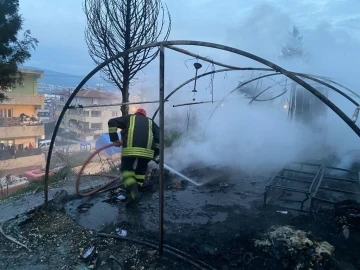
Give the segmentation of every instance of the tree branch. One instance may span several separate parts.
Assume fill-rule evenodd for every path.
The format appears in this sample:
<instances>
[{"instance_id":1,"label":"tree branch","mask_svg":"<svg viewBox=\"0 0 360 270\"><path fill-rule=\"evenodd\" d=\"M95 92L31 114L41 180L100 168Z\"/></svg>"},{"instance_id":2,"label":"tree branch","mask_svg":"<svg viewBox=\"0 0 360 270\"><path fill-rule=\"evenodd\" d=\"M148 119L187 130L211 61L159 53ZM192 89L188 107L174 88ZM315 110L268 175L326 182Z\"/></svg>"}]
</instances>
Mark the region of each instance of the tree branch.
<instances>
[{"instance_id":1,"label":"tree branch","mask_svg":"<svg viewBox=\"0 0 360 270\"><path fill-rule=\"evenodd\" d=\"M162 40L167 40L170 34L171 28L171 19L169 11L165 4L165 8L160 0L85 0L83 8L86 16L87 24L85 31L85 37L90 56L96 64L98 64L127 49ZM137 73L139 71L148 65L158 54L158 49L150 48L135 52L114 61L103 69L101 73L102 77L107 81L115 85L123 92L123 101L127 103L128 89ZM165 27L167 27L166 31L164 32Z\"/></svg>"}]
</instances>

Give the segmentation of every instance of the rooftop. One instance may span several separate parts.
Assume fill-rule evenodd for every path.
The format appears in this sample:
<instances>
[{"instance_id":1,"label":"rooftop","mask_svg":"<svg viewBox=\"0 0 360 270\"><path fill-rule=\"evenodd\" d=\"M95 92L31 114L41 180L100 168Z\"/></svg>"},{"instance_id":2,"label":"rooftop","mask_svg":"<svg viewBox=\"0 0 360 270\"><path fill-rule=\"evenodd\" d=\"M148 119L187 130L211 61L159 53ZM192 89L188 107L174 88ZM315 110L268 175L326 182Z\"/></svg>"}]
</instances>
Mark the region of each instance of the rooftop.
<instances>
[{"instance_id":1,"label":"rooftop","mask_svg":"<svg viewBox=\"0 0 360 270\"><path fill-rule=\"evenodd\" d=\"M37 69L23 68L19 68L19 72L23 73L24 74L31 74L36 75L40 78L42 78L44 74L44 71Z\"/></svg>"},{"instance_id":2,"label":"rooftop","mask_svg":"<svg viewBox=\"0 0 360 270\"><path fill-rule=\"evenodd\" d=\"M91 98L110 99L121 99L121 97L120 96L110 92L106 92L90 89L82 89L77 93L76 97ZM52 94L54 95L59 95L70 96L72 92L73 91L64 91L62 92L58 92Z\"/></svg>"}]
</instances>

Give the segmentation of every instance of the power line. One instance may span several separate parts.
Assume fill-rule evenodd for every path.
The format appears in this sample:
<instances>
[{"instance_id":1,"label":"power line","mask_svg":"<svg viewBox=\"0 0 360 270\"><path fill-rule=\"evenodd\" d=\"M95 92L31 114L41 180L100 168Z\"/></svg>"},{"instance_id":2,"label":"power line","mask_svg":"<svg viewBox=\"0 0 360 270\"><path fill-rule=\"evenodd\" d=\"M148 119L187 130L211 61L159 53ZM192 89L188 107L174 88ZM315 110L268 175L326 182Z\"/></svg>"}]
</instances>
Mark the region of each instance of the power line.
<instances>
[{"instance_id":1,"label":"power line","mask_svg":"<svg viewBox=\"0 0 360 270\"><path fill-rule=\"evenodd\" d=\"M86 76L84 75L44 75L44 77L82 77L82 78ZM98 78L103 79L100 77L91 77L94 78Z\"/></svg>"},{"instance_id":2,"label":"power line","mask_svg":"<svg viewBox=\"0 0 360 270\"><path fill-rule=\"evenodd\" d=\"M70 109L75 109L92 108L105 107L116 106L131 105L142 104L159 103L159 101L143 101L141 102L131 102L117 103L105 105L85 105L85 106L78 104L80 105L71 105L67 108ZM166 100L165 102L167 102Z\"/></svg>"}]
</instances>

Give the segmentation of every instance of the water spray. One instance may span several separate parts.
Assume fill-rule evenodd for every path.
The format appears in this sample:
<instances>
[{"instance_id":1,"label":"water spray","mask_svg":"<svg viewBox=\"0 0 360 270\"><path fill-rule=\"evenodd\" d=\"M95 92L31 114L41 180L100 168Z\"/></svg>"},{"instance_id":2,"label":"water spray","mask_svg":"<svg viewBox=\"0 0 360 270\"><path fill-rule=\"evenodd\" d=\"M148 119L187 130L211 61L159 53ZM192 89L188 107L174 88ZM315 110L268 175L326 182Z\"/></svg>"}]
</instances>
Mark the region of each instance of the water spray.
<instances>
[{"instance_id":1,"label":"water spray","mask_svg":"<svg viewBox=\"0 0 360 270\"><path fill-rule=\"evenodd\" d=\"M83 173L86 167L96 155L97 155L102 151L108 148L119 146L112 143L111 143L101 147L92 153L84 163L79 172L77 176L76 185L76 194L82 197L90 196L105 189L107 187L111 185L120 179L120 177L119 176L109 175L83 175ZM96 176L105 177L111 180L109 181L103 185L88 192L84 193L80 190L80 186L81 178L85 176ZM195 185L196 186L202 186L209 182L209 181L203 183L199 183L189 178L172 168L166 164L164 164L164 168L175 174L185 180ZM153 161L158 164L159 160L157 159Z\"/></svg>"},{"instance_id":2,"label":"water spray","mask_svg":"<svg viewBox=\"0 0 360 270\"><path fill-rule=\"evenodd\" d=\"M204 183L199 183L193 180L181 173L177 171L168 165L166 164L164 164L164 168L175 174L185 180L195 185L196 186L202 186L210 182L210 180L208 181L202 182ZM153 161L157 164L159 163L159 159L154 159Z\"/></svg>"},{"instance_id":3,"label":"water spray","mask_svg":"<svg viewBox=\"0 0 360 270\"><path fill-rule=\"evenodd\" d=\"M199 183L189 178L172 168L166 164L164 164L164 168L165 168L171 172L182 178L187 181L195 185L196 186L202 186L208 182L200 183Z\"/></svg>"}]
</instances>

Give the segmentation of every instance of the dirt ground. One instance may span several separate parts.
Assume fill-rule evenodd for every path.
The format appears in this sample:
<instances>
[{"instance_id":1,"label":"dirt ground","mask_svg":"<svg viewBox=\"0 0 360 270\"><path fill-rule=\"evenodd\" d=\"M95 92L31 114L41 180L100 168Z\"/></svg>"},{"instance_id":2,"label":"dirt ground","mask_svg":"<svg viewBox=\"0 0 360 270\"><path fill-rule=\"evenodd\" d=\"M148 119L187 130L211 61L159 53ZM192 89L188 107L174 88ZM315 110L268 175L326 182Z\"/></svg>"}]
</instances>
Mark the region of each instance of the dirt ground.
<instances>
[{"instance_id":1,"label":"dirt ground","mask_svg":"<svg viewBox=\"0 0 360 270\"><path fill-rule=\"evenodd\" d=\"M193 269L180 261L164 258L160 260L156 253L156 250L139 245L111 239L99 238L93 231L84 229L76 224L70 217L63 213L56 212L38 213L28 220L23 224L17 224L15 231L7 230L6 234L16 235L18 239L30 249L28 250L8 241L2 241L0 248L1 257L6 256L6 260L0 260L0 269L32 269L37 270L46 269L110 269L105 267L100 268L100 263L105 262L111 256L117 259L118 268L109 268L112 269L186 269ZM82 257L85 252L94 246L96 247L94 257L91 261L87 261ZM18 229L21 233L15 233Z\"/></svg>"},{"instance_id":2,"label":"dirt ground","mask_svg":"<svg viewBox=\"0 0 360 270\"><path fill-rule=\"evenodd\" d=\"M165 243L211 265L215 269L225 270L232 269L296 269L290 265L284 266L282 251L275 246L272 254L264 254L255 249L254 242L272 226L288 225L311 234L320 241L327 241L335 247L334 262L331 267L317 266L312 269L360 269L359 235L355 232L351 232L351 237L346 241L333 223L333 215L303 215L290 211L286 214L280 213L270 207L264 208L262 204L264 187L270 178L261 176L246 176L237 172L221 172L217 175L211 171L214 180L209 184L199 188L176 179L166 183L165 200ZM0 269L154 269L195 269L189 264L172 257L159 258L154 248L114 239L97 237L97 232L116 235L123 230L127 232L126 238L158 241L158 194L156 184L153 190L145 193L138 207L126 208L124 204L113 199L108 192L87 198L71 198L63 203L64 208L39 212L25 222L11 221L5 224L5 231L29 247L31 251L1 238L0 257L8 259L0 261ZM97 253L92 260L86 261L80 257L92 246L96 247ZM71 182L56 188L59 190L64 189L71 193ZM6 218L7 209L5 205L0 205L1 218ZM110 263L112 257L113 266L106 268L101 268L100 262ZM7 205L23 205L14 199ZM82 212L78 210L85 202L87 206ZM31 194L31 204L37 194Z\"/></svg>"}]
</instances>

